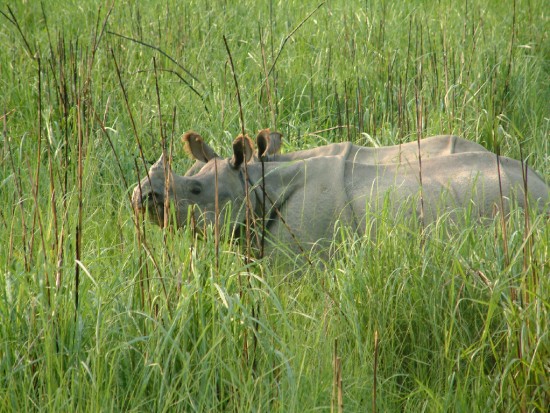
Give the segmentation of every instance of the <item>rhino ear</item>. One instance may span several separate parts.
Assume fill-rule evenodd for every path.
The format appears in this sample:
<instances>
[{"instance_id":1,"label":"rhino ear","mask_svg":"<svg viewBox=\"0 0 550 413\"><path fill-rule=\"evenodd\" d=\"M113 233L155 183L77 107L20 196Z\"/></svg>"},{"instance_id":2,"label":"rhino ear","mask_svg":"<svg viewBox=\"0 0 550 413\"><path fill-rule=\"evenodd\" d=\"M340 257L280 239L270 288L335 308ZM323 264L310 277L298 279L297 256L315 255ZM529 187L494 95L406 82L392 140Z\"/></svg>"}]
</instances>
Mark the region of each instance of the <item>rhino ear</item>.
<instances>
[{"instance_id":1,"label":"rhino ear","mask_svg":"<svg viewBox=\"0 0 550 413\"><path fill-rule=\"evenodd\" d=\"M268 129L264 129L259 131L256 138L256 142L258 147L258 155L261 159L269 155L273 155L280 152L281 143L282 139L282 135L277 132L272 132Z\"/></svg>"},{"instance_id":2,"label":"rhino ear","mask_svg":"<svg viewBox=\"0 0 550 413\"><path fill-rule=\"evenodd\" d=\"M202 162L207 162L211 159L218 157L217 153L208 145L204 141L200 135L192 131L188 131L183 135L182 140L184 144L184 148L187 153L193 158Z\"/></svg>"},{"instance_id":3,"label":"rhino ear","mask_svg":"<svg viewBox=\"0 0 550 413\"><path fill-rule=\"evenodd\" d=\"M252 158L254 150L254 146L252 140L246 135L240 135L233 141L233 149L234 153L233 157L230 162L233 167L236 168L240 167L244 162L248 162Z\"/></svg>"}]
</instances>

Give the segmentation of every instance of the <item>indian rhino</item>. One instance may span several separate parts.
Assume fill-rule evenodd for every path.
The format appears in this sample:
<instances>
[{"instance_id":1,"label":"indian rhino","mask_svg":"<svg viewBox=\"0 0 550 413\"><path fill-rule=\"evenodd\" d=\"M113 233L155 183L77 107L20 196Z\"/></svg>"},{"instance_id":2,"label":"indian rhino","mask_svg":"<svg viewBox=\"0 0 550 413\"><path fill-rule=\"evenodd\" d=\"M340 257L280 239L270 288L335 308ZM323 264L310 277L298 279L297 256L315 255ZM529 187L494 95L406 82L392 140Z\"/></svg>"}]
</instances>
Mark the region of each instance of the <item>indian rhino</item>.
<instances>
[{"instance_id":1,"label":"indian rhino","mask_svg":"<svg viewBox=\"0 0 550 413\"><path fill-rule=\"evenodd\" d=\"M324 156L343 156L346 160L366 164L380 164L418 161L418 141L409 142L397 145L382 147L366 147L355 145L350 142L334 143L311 149L281 154L280 150L282 141L282 134L265 128L259 132L256 138L257 148L252 160L257 162L261 157L264 161L273 162L280 162ZM422 159L426 159L449 154L469 152L483 152L488 151L482 145L453 135L437 135L420 140L420 152ZM195 164L186 172L185 176L191 176L195 174L211 159L219 156L196 132L190 131L183 135L182 139L186 151L196 159Z\"/></svg>"},{"instance_id":2,"label":"indian rhino","mask_svg":"<svg viewBox=\"0 0 550 413\"><path fill-rule=\"evenodd\" d=\"M410 214L420 214L418 195L422 189L424 219L427 224L445 213L471 207L473 216L491 217L501 201L500 185L505 212L509 211L511 199L515 199L520 207L525 207L524 186L524 172L527 178L529 204L541 210L548 209L549 187L538 174L518 161L486 152L459 153L425 159L422 163L422 188L419 182L419 163L363 164L349 161L343 156L321 156L291 161L262 163L248 163L252 157L253 147L249 138L240 136L233 143L233 155L231 159L212 158L194 176L180 176L169 170L162 156L151 168L148 174L134 190L132 198L133 207L161 226L164 222L164 206L166 195L175 209L176 225L181 227L186 225L190 210L200 209L202 213L197 219L207 224L214 223L216 208L216 188L218 188L219 225L223 228L226 215L232 227L237 228L245 222L245 192L248 187L249 208L255 216L264 216L269 241L265 248L268 255L277 243L282 243L296 252L305 251L331 240L336 223L351 227L360 234L365 234L367 212L378 212L389 199L389 208L396 210L402 205L410 205ZM230 215L225 214L226 208L230 205ZM265 215L261 210L265 198ZM167 180L165 170L170 171ZM165 193L166 184L169 190Z\"/></svg>"}]
</instances>

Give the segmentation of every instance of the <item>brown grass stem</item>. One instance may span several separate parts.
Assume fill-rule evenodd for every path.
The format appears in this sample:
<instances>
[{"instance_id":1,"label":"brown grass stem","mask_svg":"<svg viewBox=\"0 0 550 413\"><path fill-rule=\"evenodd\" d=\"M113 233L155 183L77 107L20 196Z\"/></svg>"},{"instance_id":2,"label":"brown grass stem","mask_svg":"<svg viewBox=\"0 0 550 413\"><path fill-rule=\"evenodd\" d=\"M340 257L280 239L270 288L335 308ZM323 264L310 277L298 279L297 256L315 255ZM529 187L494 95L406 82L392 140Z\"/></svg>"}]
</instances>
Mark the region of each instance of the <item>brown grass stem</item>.
<instances>
[{"instance_id":1,"label":"brown grass stem","mask_svg":"<svg viewBox=\"0 0 550 413\"><path fill-rule=\"evenodd\" d=\"M265 82L271 74L287 42L294 34L296 32L301 28L303 24L313 16L317 11L319 9L326 3L322 2L299 23L283 40L283 41L267 75L264 80Z\"/></svg>"},{"instance_id":2,"label":"brown grass stem","mask_svg":"<svg viewBox=\"0 0 550 413\"><path fill-rule=\"evenodd\" d=\"M338 356L337 339L334 340L333 355L333 391L331 407L331 413L337 412L342 413L344 405L343 402L343 396L342 365L341 358Z\"/></svg>"},{"instance_id":3,"label":"brown grass stem","mask_svg":"<svg viewBox=\"0 0 550 413\"><path fill-rule=\"evenodd\" d=\"M218 167L217 160L218 159L214 158L215 176L215 194L214 192L215 200L214 198L215 204L215 211L214 234L215 240L214 238L215 248L215 264L216 276L220 275L219 274L219 243L220 239L219 222L219 202Z\"/></svg>"},{"instance_id":4,"label":"brown grass stem","mask_svg":"<svg viewBox=\"0 0 550 413\"><path fill-rule=\"evenodd\" d=\"M245 188L245 221L246 243L246 257L247 265L250 261L251 257L251 247L250 243L251 237L250 231L251 215L253 213L250 202L249 191L249 185L247 164L246 159L243 163ZM235 85L239 110L242 138L243 136L242 147L243 154L246 152L244 139L246 135L240 90L231 52L225 35L223 35L224 44L227 52L232 73Z\"/></svg>"},{"instance_id":5,"label":"brown grass stem","mask_svg":"<svg viewBox=\"0 0 550 413\"><path fill-rule=\"evenodd\" d=\"M38 197L38 184L35 182L33 182L32 176L29 176L30 182L32 187L35 188L32 192L33 199L35 204L35 220L37 223L40 236L41 243L44 262L44 283L46 294L47 304L49 308L51 305L50 282L49 279L49 272L47 268L48 259L47 254L46 244L44 236L44 229L41 216L40 209L40 203ZM30 170L30 165L28 165L28 166Z\"/></svg>"},{"instance_id":6,"label":"brown grass stem","mask_svg":"<svg viewBox=\"0 0 550 413\"><path fill-rule=\"evenodd\" d=\"M420 218L422 234L424 234L425 226L424 200L423 191L422 168L421 143L423 128L423 98L422 94L423 86L422 78L423 74L422 61L422 25L420 28L420 41L417 34L416 54L418 61L415 83L415 98L416 120L418 155L419 174L420 196Z\"/></svg>"},{"instance_id":7,"label":"brown grass stem","mask_svg":"<svg viewBox=\"0 0 550 413\"><path fill-rule=\"evenodd\" d=\"M24 267L26 272L30 272L30 264L28 255L27 232L28 231L25 218L25 212L23 202L24 197L20 173L20 169L16 168L10 143L6 136L5 142L7 146L10 164L14 178L17 196L18 199L16 203L19 207L21 215L21 242L23 249L23 253ZM6 127L4 124L4 130Z\"/></svg>"},{"instance_id":8,"label":"brown grass stem","mask_svg":"<svg viewBox=\"0 0 550 413\"><path fill-rule=\"evenodd\" d=\"M81 103L80 98L77 102L77 167L77 222L76 227L75 270L75 313L74 320L77 321L77 318L79 306L79 297L80 271L81 267L79 264L82 260L82 234L83 212L83 136L82 113Z\"/></svg>"},{"instance_id":9,"label":"brown grass stem","mask_svg":"<svg viewBox=\"0 0 550 413\"><path fill-rule=\"evenodd\" d=\"M186 80L181 75L181 74L175 71L170 69L160 68L159 71L165 72L176 75L188 88L200 98L204 106L205 111L209 114L210 114L210 112L206 103L203 95L196 89Z\"/></svg>"},{"instance_id":10,"label":"brown grass stem","mask_svg":"<svg viewBox=\"0 0 550 413\"><path fill-rule=\"evenodd\" d=\"M224 43L228 55L230 66L232 73L235 85L240 117L241 131L243 137L246 135L244 119L242 107L242 103L241 98L239 86L232 57L228 43L224 34L223 36Z\"/></svg>"},{"instance_id":11,"label":"brown grass stem","mask_svg":"<svg viewBox=\"0 0 550 413\"><path fill-rule=\"evenodd\" d=\"M275 108L273 102L272 94L271 92L269 78L267 68L267 61L266 57L264 40L262 34L262 30L260 25L258 22L258 28L262 58L262 65L264 73L264 80L266 96L268 104L271 117L271 126L276 129L277 128Z\"/></svg>"},{"instance_id":12,"label":"brown grass stem","mask_svg":"<svg viewBox=\"0 0 550 413\"><path fill-rule=\"evenodd\" d=\"M155 50L167 58L182 70L195 81L202 86L202 82L186 68L173 58L164 51L158 47L144 42L112 31L107 31L108 34L119 37L152 49Z\"/></svg>"},{"instance_id":13,"label":"brown grass stem","mask_svg":"<svg viewBox=\"0 0 550 413\"><path fill-rule=\"evenodd\" d=\"M138 146L139 154L145 168L146 170L147 167L141 143L134 118L130 107L128 98L127 94L121 75L119 67L113 50L111 47L111 53L115 67L120 86L122 91L125 104L129 116L137 146Z\"/></svg>"},{"instance_id":14,"label":"brown grass stem","mask_svg":"<svg viewBox=\"0 0 550 413\"><path fill-rule=\"evenodd\" d=\"M120 158L114 146L113 142L107 129L105 126L104 121L102 121L96 111L94 111L94 116L97 123L98 123L103 134L106 138L109 144L109 146L115 158L115 163L117 166L120 173L120 176L123 182L125 188L128 188L129 186L124 174L120 160ZM131 196L128 192L128 198L131 202Z\"/></svg>"},{"instance_id":15,"label":"brown grass stem","mask_svg":"<svg viewBox=\"0 0 550 413\"><path fill-rule=\"evenodd\" d=\"M32 50L17 20L17 19L14 14L9 5L7 5L8 12L11 17L11 18L1 11L0 12L7 20L15 26L21 37L25 46L25 49L30 57L34 59L35 58L35 54Z\"/></svg>"},{"instance_id":16,"label":"brown grass stem","mask_svg":"<svg viewBox=\"0 0 550 413\"><path fill-rule=\"evenodd\" d=\"M509 91L511 75L513 59L513 55L515 43L516 21L516 0L513 0L513 4L512 23L511 33L508 62L506 70L506 74L501 105L500 113L504 113L504 108L506 100L506 96Z\"/></svg>"},{"instance_id":17,"label":"brown grass stem","mask_svg":"<svg viewBox=\"0 0 550 413\"><path fill-rule=\"evenodd\" d=\"M377 412L377 382L378 360L378 353L379 339L378 330L375 330L374 335L374 353L373 376L373 382L372 405L372 412L375 413Z\"/></svg>"}]
</instances>

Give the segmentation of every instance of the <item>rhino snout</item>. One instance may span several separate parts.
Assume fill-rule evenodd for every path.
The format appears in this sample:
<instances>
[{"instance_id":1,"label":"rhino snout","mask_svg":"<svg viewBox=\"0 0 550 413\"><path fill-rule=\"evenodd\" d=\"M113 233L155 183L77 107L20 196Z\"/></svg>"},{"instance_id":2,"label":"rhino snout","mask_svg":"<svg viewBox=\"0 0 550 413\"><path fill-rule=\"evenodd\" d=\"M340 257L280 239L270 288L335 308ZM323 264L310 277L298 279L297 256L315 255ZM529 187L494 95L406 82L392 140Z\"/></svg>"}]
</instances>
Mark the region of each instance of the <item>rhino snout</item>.
<instances>
[{"instance_id":1,"label":"rhino snout","mask_svg":"<svg viewBox=\"0 0 550 413\"><path fill-rule=\"evenodd\" d=\"M136 187L133 194L132 199L132 204L134 209L141 211L145 210L148 206L150 208L156 205L163 205L164 203L163 196L156 194L151 190L142 190L138 187Z\"/></svg>"},{"instance_id":2,"label":"rhino snout","mask_svg":"<svg viewBox=\"0 0 550 413\"><path fill-rule=\"evenodd\" d=\"M132 206L135 210L141 210L143 207L141 192L139 186L136 186L133 192L131 200Z\"/></svg>"}]
</instances>

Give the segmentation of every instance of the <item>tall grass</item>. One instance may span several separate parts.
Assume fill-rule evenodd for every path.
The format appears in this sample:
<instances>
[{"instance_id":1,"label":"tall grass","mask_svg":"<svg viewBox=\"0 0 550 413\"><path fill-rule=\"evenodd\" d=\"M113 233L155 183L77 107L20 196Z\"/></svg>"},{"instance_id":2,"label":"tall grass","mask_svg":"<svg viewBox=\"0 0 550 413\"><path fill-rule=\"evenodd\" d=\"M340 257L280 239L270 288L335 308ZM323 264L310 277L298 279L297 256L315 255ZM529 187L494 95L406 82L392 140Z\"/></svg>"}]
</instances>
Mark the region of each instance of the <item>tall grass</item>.
<instances>
[{"instance_id":1,"label":"tall grass","mask_svg":"<svg viewBox=\"0 0 550 413\"><path fill-rule=\"evenodd\" d=\"M333 259L322 267L305 263L298 277L275 269L269 261L248 262L223 227L220 245L213 231L201 240L188 231L156 228L135 217L128 200L134 183L163 151L173 154L173 168L182 173L188 166L178 136L187 129L197 129L222 155L230 153L230 143L245 124L248 134L267 126L284 133L286 151L349 139L364 145L388 145L442 133L459 134L507 157L522 158L549 180L548 63L549 44L544 0L505 2L387 2L301 1L273 2L171 1L161 2L23 2L1 6L0 93L1 138L0 161L0 411L339 411L546 411L550 401L549 363L550 230L547 217L515 210L509 219L479 227L472 219L457 227L446 216L421 231L417 223L381 210L369 237L358 237L343 228L336 232ZM239 87L244 121L240 120L235 84L223 37L230 48Z\"/></svg>"}]
</instances>

